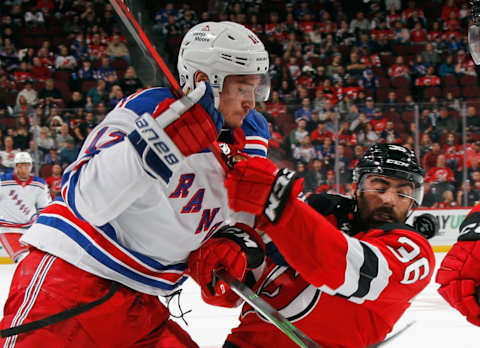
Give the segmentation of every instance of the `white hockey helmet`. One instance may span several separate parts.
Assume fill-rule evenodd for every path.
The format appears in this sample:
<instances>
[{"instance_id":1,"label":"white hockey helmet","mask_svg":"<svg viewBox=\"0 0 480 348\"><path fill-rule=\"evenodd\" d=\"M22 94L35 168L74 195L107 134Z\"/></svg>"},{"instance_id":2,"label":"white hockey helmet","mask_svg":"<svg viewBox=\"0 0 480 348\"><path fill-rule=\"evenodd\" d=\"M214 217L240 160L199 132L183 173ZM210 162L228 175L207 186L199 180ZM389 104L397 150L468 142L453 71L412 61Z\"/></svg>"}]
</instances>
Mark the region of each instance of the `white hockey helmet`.
<instances>
[{"instance_id":1,"label":"white hockey helmet","mask_svg":"<svg viewBox=\"0 0 480 348\"><path fill-rule=\"evenodd\" d=\"M19 152L15 155L14 160L15 165L22 163L27 163L31 165L33 162L32 158L30 154L26 152Z\"/></svg>"},{"instance_id":2,"label":"white hockey helmet","mask_svg":"<svg viewBox=\"0 0 480 348\"><path fill-rule=\"evenodd\" d=\"M261 76L261 82L255 91L256 101L267 101L270 89L270 82L268 77L269 63L268 53L259 38L250 30L238 23L225 21L221 22L206 22L198 24L189 30L185 35L182 41L179 53L177 67L182 88L195 89L194 75L199 70L207 75L218 105L219 94L222 90L225 77L229 75L244 75L257 74Z\"/></svg>"}]
</instances>

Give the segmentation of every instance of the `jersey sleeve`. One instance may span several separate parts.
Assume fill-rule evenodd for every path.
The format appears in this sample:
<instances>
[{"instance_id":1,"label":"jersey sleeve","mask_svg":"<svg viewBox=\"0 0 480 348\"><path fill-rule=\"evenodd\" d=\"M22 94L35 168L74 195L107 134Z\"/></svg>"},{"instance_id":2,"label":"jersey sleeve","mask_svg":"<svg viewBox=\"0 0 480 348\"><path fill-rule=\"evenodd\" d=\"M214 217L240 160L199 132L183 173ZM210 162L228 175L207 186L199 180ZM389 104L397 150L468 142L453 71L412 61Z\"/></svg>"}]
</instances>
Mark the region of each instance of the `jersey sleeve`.
<instances>
[{"instance_id":1,"label":"jersey sleeve","mask_svg":"<svg viewBox=\"0 0 480 348\"><path fill-rule=\"evenodd\" d=\"M311 284L332 295L339 295L347 298L353 302L360 303L377 300L388 287L402 289L412 297L427 285L432 275L434 264L434 258L432 250L426 239L404 224L390 224L352 237L344 234L319 213L299 199L288 203L281 220L277 225L271 225L265 229L288 263L296 270ZM296 221L293 229L288 221ZM405 294L398 294L404 298Z\"/></svg>"},{"instance_id":2,"label":"jersey sleeve","mask_svg":"<svg viewBox=\"0 0 480 348\"><path fill-rule=\"evenodd\" d=\"M127 137L135 128L134 122L137 116L146 112L153 113L159 102L169 96L161 89L153 89L127 97L117 104L116 108L109 113L104 121L91 132L85 141L76 161L69 165L63 174L61 194L64 201L75 214L79 218L98 226L103 225L117 216L150 188L153 183L158 182L144 170L140 162L139 154Z\"/></svg>"},{"instance_id":3,"label":"jersey sleeve","mask_svg":"<svg viewBox=\"0 0 480 348\"><path fill-rule=\"evenodd\" d=\"M245 142L244 152L250 155L255 156L267 157L268 145L268 141L270 138L270 134L268 128L268 124L266 120L263 115L256 110L252 109L247 115L244 120L242 125L242 129L245 135Z\"/></svg>"},{"instance_id":4,"label":"jersey sleeve","mask_svg":"<svg viewBox=\"0 0 480 348\"><path fill-rule=\"evenodd\" d=\"M37 208L37 213L44 209L51 201L51 198L48 186L46 182L41 178L37 178L35 179L42 183L44 187L43 188L40 192L37 198L36 206Z\"/></svg>"}]
</instances>

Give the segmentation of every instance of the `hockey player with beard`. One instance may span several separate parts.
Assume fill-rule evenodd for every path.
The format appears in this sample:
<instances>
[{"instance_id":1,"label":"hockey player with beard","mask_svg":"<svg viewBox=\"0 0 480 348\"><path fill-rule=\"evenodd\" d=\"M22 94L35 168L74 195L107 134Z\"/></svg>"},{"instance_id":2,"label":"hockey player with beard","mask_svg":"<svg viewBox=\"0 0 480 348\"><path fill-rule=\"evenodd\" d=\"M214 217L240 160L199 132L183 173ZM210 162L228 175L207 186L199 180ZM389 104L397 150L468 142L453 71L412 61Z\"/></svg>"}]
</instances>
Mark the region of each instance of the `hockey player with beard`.
<instances>
[{"instance_id":1,"label":"hockey player with beard","mask_svg":"<svg viewBox=\"0 0 480 348\"><path fill-rule=\"evenodd\" d=\"M18 152L14 158L15 169L13 173L0 176L0 241L7 252L12 261L17 262L23 257L28 249L26 245L18 242L22 235L32 224L35 220L40 212L49 204L51 200L47 185L43 179L31 174L33 160L29 153L25 152Z\"/></svg>"},{"instance_id":2,"label":"hockey player with beard","mask_svg":"<svg viewBox=\"0 0 480 348\"><path fill-rule=\"evenodd\" d=\"M76 161L65 169L61 191L62 199L49 205L21 240L32 248L16 270L4 310L0 343L5 347L197 347L186 332L169 319L169 311L159 300L158 296L166 296L175 291L187 277L187 258L191 252L207 242L214 232L222 230L207 247L218 263L228 265L235 258L246 260L241 243L257 246L244 235L235 239L235 230L222 227L239 221L253 224L253 215L233 213L228 207L226 189L222 186L225 172L207 147L218 139L239 148L250 155L265 156L269 137L267 121L254 110L256 100L265 100L268 95L268 54L263 45L253 32L238 24L230 22L205 22L187 31L180 48L178 66L181 84L187 95L176 100L168 88L150 88L124 98L88 136Z\"/></svg>"},{"instance_id":3,"label":"hockey player with beard","mask_svg":"<svg viewBox=\"0 0 480 348\"><path fill-rule=\"evenodd\" d=\"M388 144L377 144L369 148L354 169L355 198L331 194L312 194L306 203L296 198L301 189L301 181L296 179L294 173L277 167L268 159L252 158L239 162L228 175L226 182L230 206L237 211L244 211L257 215L257 228L265 232L264 240L270 240L275 244L267 243L267 262L260 268L251 272L252 276L246 278L254 283L253 290L322 347L365 347L383 340L410 304L411 300L428 284L434 269L434 255L426 238L405 222L412 209L422 201L424 173L413 152L405 147ZM240 318L240 325L232 330L224 346L229 348L246 347L296 347L294 343L248 305L244 305ZM222 295L234 304L236 299L228 288ZM201 247L192 256L200 253Z\"/></svg>"},{"instance_id":4,"label":"hockey player with beard","mask_svg":"<svg viewBox=\"0 0 480 348\"><path fill-rule=\"evenodd\" d=\"M452 247L443 260L438 271L436 278L436 282L440 284L438 291L443 298L453 307L466 317L468 321L477 326L480 326L480 216L480 205L476 205L469 213L459 228L459 235L458 240ZM480 1L476 0L472 2L472 19L474 23L469 29L469 45L471 54L476 65L480 64Z\"/></svg>"}]
</instances>

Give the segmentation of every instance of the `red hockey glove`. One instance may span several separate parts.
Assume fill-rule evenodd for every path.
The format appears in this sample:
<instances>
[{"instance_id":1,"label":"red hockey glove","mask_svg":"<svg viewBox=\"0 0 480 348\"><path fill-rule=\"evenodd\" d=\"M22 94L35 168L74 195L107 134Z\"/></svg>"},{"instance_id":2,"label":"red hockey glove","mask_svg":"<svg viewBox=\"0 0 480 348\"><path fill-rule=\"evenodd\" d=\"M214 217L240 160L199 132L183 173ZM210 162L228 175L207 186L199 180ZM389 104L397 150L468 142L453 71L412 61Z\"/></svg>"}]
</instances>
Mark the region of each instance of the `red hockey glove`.
<instances>
[{"instance_id":1,"label":"red hockey glove","mask_svg":"<svg viewBox=\"0 0 480 348\"><path fill-rule=\"evenodd\" d=\"M135 121L135 130L128 135L129 139L139 156L143 167L148 174L167 183L178 165L184 157L198 152L206 148L216 140L224 121L223 116L214 106L213 92L207 83L201 81L196 89L189 94L177 100L167 99L158 104L152 115L146 113L139 115Z\"/></svg>"},{"instance_id":2,"label":"red hockey glove","mask_svg":"<svg viewBox=\"0 0 480 348\"><path fill-rule=\"evenodd\" d=\"M287 200L291 193L296 196L300 193L302 186L301 180L296 180L296 173L285 168L280 169L269 159L258 157L253 157L236 164L232 171L228 173L225 183L228 192L229 206L235 211L244 211L258 216L263 213L268 220L272 223L278 222Z\"/></svg>"},{"instance_id":3,"label":"red hockey glove","mask_svg":"<svg viewBox=\"0 0 480 348\"><path fill-rule=\"evenodd\" d=\"M467 320L480 327L480 307L478 301L478 294L480 287L480 241L458 241L447 254L441 264L436 277L436 282L441 285L438 291L443 298L453 307L466 316Z\"/></svg>"},{"instance_id":4,"label":"red hockey glove","mask_svg":"<svg viewBox=\"0 0 480 348\"><path fill-rule=\"evenodd\" d=\"M244 281L247 270L256 268L262 264L264 257L264 253L263 244L254 230L247 226L242 224L234 226L227 226L218 231L214 236L206 242L198 249L191 253L189 257L187 272L197 283L201 287L202 297L206 303L218 306L229 307L237 307L241 302L240 298L232 291L226 283L216 278L213 272L218 269L223 269L239 280Z\"/></svg>"},{"instance_id":5,"label":"red hockey glove","mask_svg":"<svg viewBox=\"0 0 480 348\"><path fill-rule=\"evenodd\" d=\"M214 107L214 99L212 90L209 84L202 81L194 91L178 100L167 99L159 104L153 114L152 117L162 123L168 124L165 129L166 133L179 149L185 157L198 152L206 148L216 140L223 125L224 120L222 114ZM163 116L169 120L162 120ZM176 119L170 123L171 118Z\"/></svg>"}]
</instances>

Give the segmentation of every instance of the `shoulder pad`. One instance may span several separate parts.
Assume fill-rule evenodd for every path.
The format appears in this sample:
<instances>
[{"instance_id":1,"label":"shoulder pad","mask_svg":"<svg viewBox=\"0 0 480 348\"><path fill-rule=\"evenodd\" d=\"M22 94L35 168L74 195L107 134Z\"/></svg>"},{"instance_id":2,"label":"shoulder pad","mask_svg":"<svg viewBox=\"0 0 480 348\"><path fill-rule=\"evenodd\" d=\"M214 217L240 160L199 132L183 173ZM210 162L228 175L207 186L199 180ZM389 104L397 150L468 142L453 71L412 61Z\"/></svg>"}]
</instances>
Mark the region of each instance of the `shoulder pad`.
<instances>
[{"instance_id":1,"label":"shoulder pad","mask_svg":"<svg viewBox=\"0 0 480 348\"><path fill-rule=\"evenodd\" d=\"M344 195L336 194L320 193L316 194L315 193L310 195L307 199L307 203L313 208L320 213L324 215L334 214L334 213L339 211L347 213L352 212L354 207L355 203L354 199Z\"/></svg>"},{"instance_id":2,"label":"shoulder pad","mask_svg":"<svg viewBox=\"0 0 480 348\"><path fill-rule=\"evenodd\" d=\"M136 95L134 94L125 98L124 107L129 109L139 115L146 113L152 114L159 103L168 98L174 98L169 88L162 88L153 88L145 90L141 92Z\"/></svg>"},{"instance_id":3,"label":"shoulder pad","mask_svg":"<svg viewBox=\"0 0 480 348\"><path fill-rule=\"evenodd\" d=\"M406 230L418 233L420 235L421 235L417 230L416 232L415 228L409 225L401 223L387 223L380 226L375 228L375 229L379 229L384 231L387 232L400 229L401 230Z\"/></svg>"}]
</instances>

